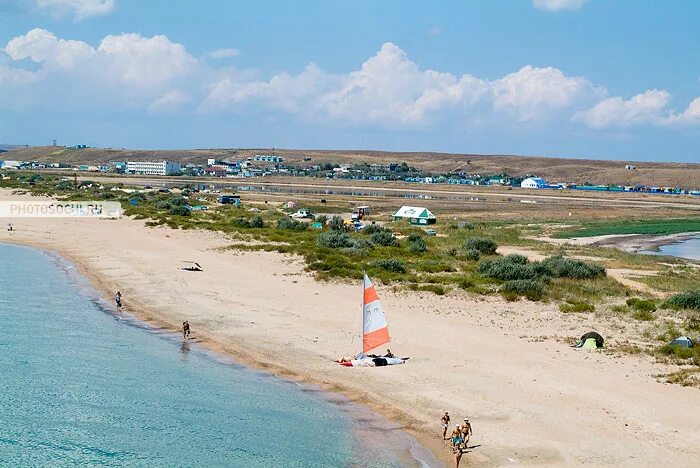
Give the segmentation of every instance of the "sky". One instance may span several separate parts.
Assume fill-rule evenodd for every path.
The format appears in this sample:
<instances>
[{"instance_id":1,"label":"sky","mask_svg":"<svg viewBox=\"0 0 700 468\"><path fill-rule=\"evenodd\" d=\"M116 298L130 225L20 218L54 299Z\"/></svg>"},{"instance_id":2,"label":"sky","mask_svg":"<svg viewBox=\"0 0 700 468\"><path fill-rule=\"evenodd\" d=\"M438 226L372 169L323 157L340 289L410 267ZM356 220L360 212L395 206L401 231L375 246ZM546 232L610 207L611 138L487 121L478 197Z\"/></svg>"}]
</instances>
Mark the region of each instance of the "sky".
<instances>
[{"instance_id":1,"label":"sky","mask_svg":"<svg viewBox=\"0 0 700 468\"><path fill-rule=\"evenodd\" d=\"M0 143L46 145L54 139L64 145L151 149L259 147L451 152L700 163L700 2L680 0L449 0L251 0L223 1L119 0L0 0Z\"/></svg>"}]
</instances>

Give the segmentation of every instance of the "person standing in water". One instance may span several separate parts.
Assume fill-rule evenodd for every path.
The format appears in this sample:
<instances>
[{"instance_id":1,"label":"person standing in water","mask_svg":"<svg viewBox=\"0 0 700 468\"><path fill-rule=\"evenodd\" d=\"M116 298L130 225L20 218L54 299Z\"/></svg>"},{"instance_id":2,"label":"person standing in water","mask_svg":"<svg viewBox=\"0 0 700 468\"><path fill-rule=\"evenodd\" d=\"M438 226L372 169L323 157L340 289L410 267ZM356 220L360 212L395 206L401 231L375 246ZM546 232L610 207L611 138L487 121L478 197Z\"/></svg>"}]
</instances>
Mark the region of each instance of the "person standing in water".
<instances>
[{"instance_id":1,"label":"person standing in water","mask_svg":"<svg viewBox=\"0 0 700 468\"><path fill-rule=\"evenodd\" d=\"M190 331L190 326L188 321L184 321L183 324L183 339L189 339Z\"/></svg>"},{"instance_id":2,"label":"person standing in water","mask_svg":"<svg viewBox=\"0 0 700 468\"><path fill-rule=\"evenodd\" d=\"M115 295L115 302L118 308L120 308L122 307L122 303L121 296L122 298L120 291L117 291Z\"/></svg>"},{"instance_id":3,"label":"person standing in water","mask_svg":"<svg viewBox=\"0 0 700 468\"><path fill-rule=\"evenodd\" d=\"M450 421L450 417L448 412L446 410L445 412L441 419L441 425L443 430L442 435L444 441L446 439L446 435L449 425Z\"/></svg>"}]
</instances>

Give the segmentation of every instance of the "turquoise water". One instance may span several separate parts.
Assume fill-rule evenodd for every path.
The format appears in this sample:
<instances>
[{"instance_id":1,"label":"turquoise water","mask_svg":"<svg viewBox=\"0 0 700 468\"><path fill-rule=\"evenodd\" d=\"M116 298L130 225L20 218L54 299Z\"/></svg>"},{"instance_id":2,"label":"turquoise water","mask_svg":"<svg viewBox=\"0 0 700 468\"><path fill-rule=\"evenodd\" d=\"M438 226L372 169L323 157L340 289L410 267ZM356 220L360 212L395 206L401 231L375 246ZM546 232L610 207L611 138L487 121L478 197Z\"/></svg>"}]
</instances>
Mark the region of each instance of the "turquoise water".
<instances>
[{"instance_id":1,"label":"turquoise water","mask_svg":"<svg viewBox=\"0 0 700 468\"><path fill-rule=\"evenodd\" d=\"M411 438L378 417L335 396L333 401L327 394L233 364L192 344L184 344L179 336L150 329L129 318L107 312L69 265L38 250L0 244L0 319L3 329L0 338L0 466L73 466L78 465L121 466L266 466L401 466L419 463L407 456Z\"/></svg>"},{"instance_id":2,"label":"turquoise water","mask_svg":"<svg viewBox=\"0 0 700 468\"><path fill-rule=\"evenodd\" d=\"M679 242L659 247L658 251L654 251L644 252L659 255L666 255L689 259L696 260L700 260L700 234L698 236Z\"/></svg>"}]
</instances>

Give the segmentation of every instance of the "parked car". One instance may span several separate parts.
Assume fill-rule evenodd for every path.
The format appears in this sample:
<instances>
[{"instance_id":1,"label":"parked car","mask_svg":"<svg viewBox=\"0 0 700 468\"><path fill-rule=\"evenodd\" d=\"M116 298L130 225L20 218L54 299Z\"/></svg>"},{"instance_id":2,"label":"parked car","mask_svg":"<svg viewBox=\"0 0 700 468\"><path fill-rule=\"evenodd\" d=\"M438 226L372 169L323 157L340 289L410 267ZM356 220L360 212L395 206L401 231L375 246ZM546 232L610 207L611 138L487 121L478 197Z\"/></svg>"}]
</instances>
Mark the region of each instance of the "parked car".
<instances>
[{"instance_id":1,"label":"parked car","mask_svg":"<svg viewBox=\"0 0 700 468\"><path fill-rule=\"evenodd\" d=\"M297 211L289 215L291 218L300 219L313 219L316 217L309 210L305 209L300 209Z\"/></svg>"},{"instance_id":2,"label":"parked car","mask_svg":"<svg viewBox=\"0 0 700 468\"><path fill-rule=\"evenodd\" d=\"M434 229L427 229L423 231L429 236L435 236L437 235L437 231Z\"/></svg>"}]
</instances>

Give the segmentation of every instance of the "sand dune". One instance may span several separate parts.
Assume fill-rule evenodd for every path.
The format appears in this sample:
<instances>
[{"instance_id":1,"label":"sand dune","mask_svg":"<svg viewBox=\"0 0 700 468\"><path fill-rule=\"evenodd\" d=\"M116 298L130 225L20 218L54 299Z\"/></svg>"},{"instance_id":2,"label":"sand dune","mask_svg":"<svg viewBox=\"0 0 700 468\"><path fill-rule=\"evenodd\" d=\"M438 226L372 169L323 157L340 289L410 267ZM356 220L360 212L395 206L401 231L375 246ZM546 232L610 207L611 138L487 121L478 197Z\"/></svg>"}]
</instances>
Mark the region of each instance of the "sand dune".
<instances>
[{"instance_id":1,"label":"sand dune","mask_svg":"<svg viewBox=\"0 0 700 468\"><path fill-rule=\"evenodd\" d=\"M479 445L461 461L476 466L531 464L547 466L648 466L653 465L694 466L700 452L700 390L662 384L653 377L666 369L646 358L572 350L563 338L576 337L594 328L613 343L636 334L636 326L622 321L600 323L595 315L561 314L555 305L528 302L506 303L499 299L453 294L443 297L378 287L391 328L393 353L412 357L407 365L376 369L342 368L330 360L358 349L350 346L357 324L361 292L359 285L318 283L304 271L299 259L271 253L244 253L218 250L231 241L216 233L146 228L142 221L79 219L15 219L15 232L0 231L0 241L32 245L55 251L74 261L109 300L116 289L122 290L126 310L162 326L177 328L185 318L192 324L194 337L213 348L231 353L244 361L293 378L317 382L330 389L342 391L400 422L445 461L450 454L437 437L441 412L449 409L454 421L468 415L475 426L474 444ZM203 266L204 272L179 271L182 260L195 260ZM10 199L10 192L0 192L0 199Z\"/></svg>"}]
</instances>

